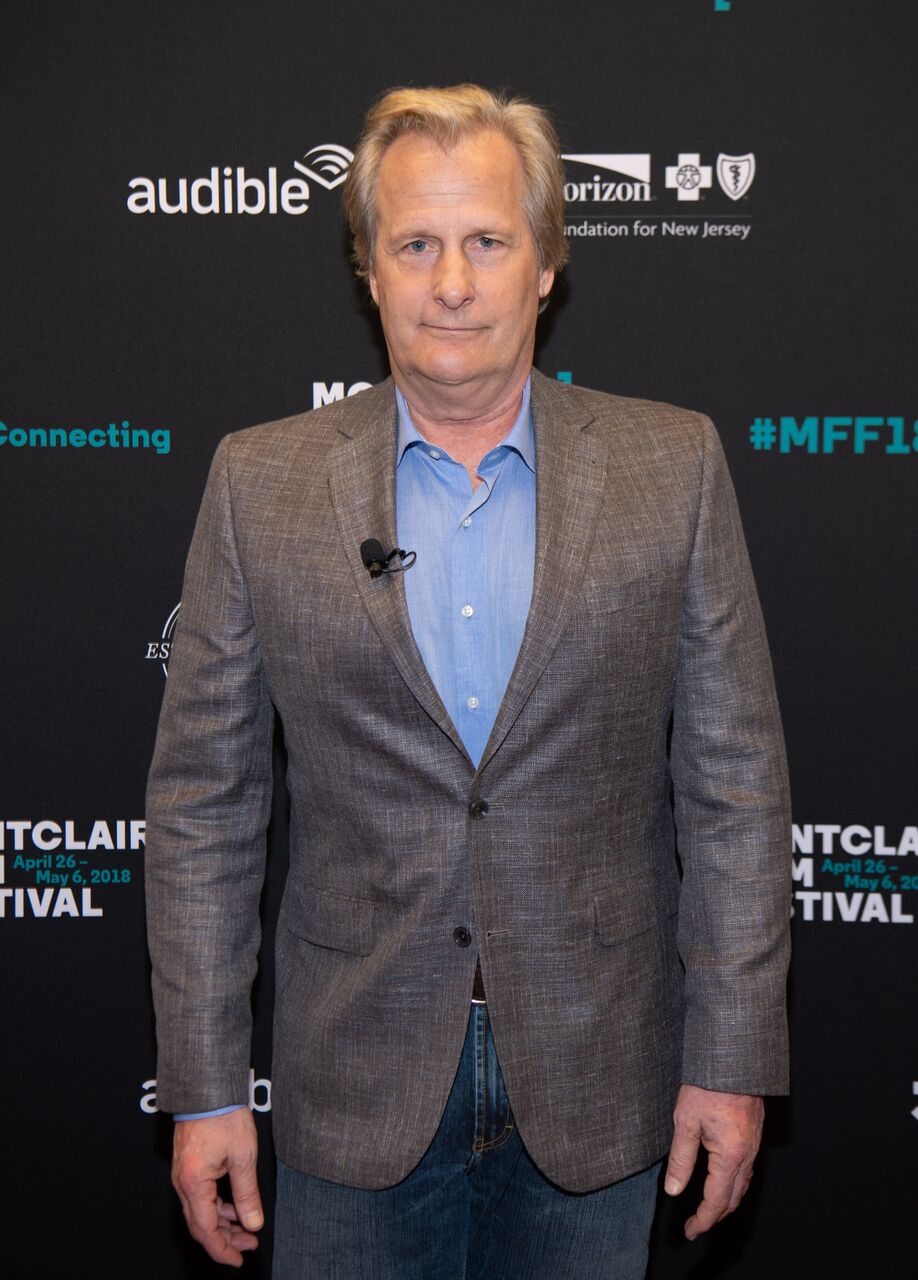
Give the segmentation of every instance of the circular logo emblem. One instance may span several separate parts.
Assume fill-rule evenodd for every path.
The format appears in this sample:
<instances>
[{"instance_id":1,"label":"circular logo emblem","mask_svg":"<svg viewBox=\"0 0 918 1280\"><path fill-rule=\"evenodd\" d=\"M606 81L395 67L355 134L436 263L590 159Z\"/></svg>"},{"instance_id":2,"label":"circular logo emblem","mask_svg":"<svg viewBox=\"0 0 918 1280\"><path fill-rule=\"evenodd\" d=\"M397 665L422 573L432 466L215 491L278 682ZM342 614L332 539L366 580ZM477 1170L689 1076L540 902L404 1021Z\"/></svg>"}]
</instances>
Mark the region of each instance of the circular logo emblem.
<instances>
[{"instance_id":1,"label":"circular logo emblem","mask_svg":"<svg viewBox=\"0 0 918 1280\"><path fill-rule=\"evenodd\" d=\"M701 174L699 168L692 164L684 164L678 170L676 176L677 185L684 190L693 190L699 186L701 178Z\"/></svg>"}]
</instances>

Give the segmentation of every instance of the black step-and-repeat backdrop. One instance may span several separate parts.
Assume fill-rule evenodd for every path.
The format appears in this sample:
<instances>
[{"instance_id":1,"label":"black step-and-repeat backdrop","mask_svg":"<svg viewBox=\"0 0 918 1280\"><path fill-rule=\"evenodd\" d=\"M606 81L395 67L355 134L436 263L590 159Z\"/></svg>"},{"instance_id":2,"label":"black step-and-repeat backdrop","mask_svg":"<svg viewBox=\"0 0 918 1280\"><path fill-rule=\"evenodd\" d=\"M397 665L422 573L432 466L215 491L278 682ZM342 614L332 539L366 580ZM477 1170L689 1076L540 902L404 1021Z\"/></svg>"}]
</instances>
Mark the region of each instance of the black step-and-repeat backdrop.
<instances>
[{"instance_id":1,"label":"black step-and-repeat backdrop","mask_svg":"<svg viewBox=\"0 0 918 1280\"><path fill-rule=\"evenodd\" d=\"M3 1015L3 1275L15 1280L86 1273L149 1280L212 1275L211 1265L185 1237L168 1177L169 1121L158 1110L143 917L144 789L190 535L212 450L223 433L357 392L386 373L376 322L349 269L339 190L366 107L386 86L475 80L530 96L554 110L565 151L571 262L543 319L536 361L545 373L594 387L690 405L714 416L732 466L769 628L788 739L794 796L793 1099L772 1105L754 1189L735 1218L692 1246L680 1238L689 1204L663 1205L654 1230L651 1278L913 1275L918 1091L915 975L918 934L918 791L915 766L918 441L916 367L916 25L914 0L621 0L418 6L412 3L102 3L47 7L35 0L4 8L0 438L3 606L3 766L0 778L0 932ZM270 1200L270 943L257 985L250 1097L264 1137L263 1180ZM269 936L284 875L286 817L280 743L265 914ZM248 1273L268 1277L271 1231Z\"/></svg>"}]
</instances>

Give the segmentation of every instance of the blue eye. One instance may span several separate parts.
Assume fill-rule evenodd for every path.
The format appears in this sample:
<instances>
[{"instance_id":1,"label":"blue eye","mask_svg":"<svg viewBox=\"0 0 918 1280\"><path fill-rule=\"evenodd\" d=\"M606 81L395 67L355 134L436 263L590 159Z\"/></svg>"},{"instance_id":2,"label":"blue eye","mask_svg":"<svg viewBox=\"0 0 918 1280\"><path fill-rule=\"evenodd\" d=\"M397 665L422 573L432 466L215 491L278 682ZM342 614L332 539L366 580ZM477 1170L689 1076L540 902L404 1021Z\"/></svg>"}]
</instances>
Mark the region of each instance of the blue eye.
<instances>
[{"instance_id":1,"label":"blue eye","mask_svg":"<svg viewBox=\"0 0 918 1280\"><path fill-rule=\"evenodd\" d=\"M418 239L420 240L415 240L409 243L408 247L412 252L419 253L424 251L427 246L425 241Z\"/></svg>"},{"instance_id":2,"label":"blue eye","mask_svg":"<svg viewBox=\"0 0 918 1280\"><path fill-rule=\"evenodd\" d=\"M497 241L492 238L487 236L480 236L479 241L483 248L488 249L496 245Z\"/></svg>"}]
</instances>

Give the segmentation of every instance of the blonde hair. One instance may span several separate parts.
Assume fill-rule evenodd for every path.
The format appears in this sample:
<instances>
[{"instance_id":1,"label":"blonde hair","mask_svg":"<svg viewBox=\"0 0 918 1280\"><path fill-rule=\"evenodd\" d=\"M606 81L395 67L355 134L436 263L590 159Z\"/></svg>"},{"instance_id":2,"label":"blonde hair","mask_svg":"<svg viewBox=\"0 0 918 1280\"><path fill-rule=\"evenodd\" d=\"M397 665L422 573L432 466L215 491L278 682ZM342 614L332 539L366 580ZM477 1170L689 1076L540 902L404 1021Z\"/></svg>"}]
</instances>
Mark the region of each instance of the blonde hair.
<instances>
[{"instance_id":1,"label":"blonde hair","mask_svg":"<svg viewBox=\"0 0 918 1280\"><path fill-rule=\"evenodd\" d=\"M343 189L343 205L353 239L353 258L358 276L366 278L372 268L376 228L376 197L380 164L386 150L398 137L411 132L430 137L447 150L469 135L482 131L495 131L507 139L519 154L524 176L523 208L537 249L540 268L562 269L568 258L568 246L564 231L564 176L558 136L545 110L522 99L497 94L471 83L443 88L396 88L384 94L369 111Z\"/></svg>"}]
</instances>

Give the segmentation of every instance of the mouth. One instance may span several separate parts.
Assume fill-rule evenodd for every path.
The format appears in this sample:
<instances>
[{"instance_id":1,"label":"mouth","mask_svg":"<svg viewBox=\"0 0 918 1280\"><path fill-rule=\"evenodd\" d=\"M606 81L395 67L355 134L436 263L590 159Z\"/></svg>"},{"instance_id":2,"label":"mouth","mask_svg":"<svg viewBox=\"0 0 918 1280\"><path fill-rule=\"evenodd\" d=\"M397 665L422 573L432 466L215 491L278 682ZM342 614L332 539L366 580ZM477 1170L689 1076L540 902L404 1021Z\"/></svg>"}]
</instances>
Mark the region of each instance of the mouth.
<instances>
[{"instance_id":1,"label":"mouth","mask_svg":"<svg viewBox=\"0 0 918 1280\"><path fill-rule=\"evenodd\" d=\"M452 335L481 333L483 330L483 326L464 327L427 324L425 327L435 332Z\"/></svg>"}]
</instances>

